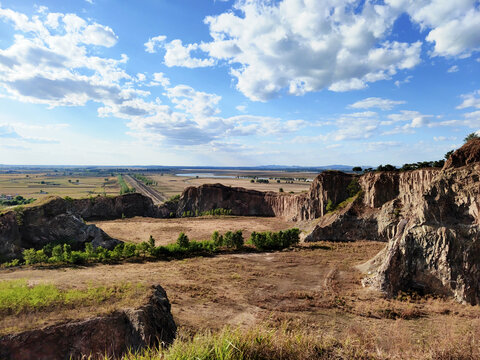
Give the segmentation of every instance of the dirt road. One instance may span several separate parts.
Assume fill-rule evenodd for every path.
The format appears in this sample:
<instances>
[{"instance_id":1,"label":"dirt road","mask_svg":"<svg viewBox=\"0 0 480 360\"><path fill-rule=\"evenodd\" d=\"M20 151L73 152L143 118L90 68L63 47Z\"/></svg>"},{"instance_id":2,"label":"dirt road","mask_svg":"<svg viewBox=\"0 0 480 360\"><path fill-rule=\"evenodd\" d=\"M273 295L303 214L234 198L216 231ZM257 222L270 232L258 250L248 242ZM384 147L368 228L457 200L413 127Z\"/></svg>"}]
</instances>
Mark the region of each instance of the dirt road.
<instances>
[{"instance_id":1,"label":"dirt road","mask_svg":"<svg viewBox=\"0 0 480 360\"><path fill-rule=\"evenodd\" d=\"M140 181L129 175L124 175L125 180L131 187L135 188L137 192L141 193L143 195L151 198L154 204L158 205L158 204L162 203L167 200L167 197L161 193L151 188Z\"/></svg>"}]
</instances>

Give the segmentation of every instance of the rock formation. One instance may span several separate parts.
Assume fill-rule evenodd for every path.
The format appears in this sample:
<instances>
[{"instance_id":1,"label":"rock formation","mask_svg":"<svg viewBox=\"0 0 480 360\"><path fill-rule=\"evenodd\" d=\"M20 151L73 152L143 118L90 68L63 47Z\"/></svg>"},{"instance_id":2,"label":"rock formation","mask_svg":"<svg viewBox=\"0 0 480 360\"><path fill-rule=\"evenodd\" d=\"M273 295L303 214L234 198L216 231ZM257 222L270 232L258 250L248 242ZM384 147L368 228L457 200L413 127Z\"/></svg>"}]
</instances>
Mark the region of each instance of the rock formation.
<instances>
[{"instance_id":1,"label":"rock formation","mask_svg":"<svg viewBox=\"0 0 480 360\"><path fill-rule=\"evenodd\" d=\"M37 360L64 359L80 359L90 355L94 358L107 356L112 357L119 357L128 350L134 351L142 348L156 346L160 342L168 345L172 343L176 335L176 326L170 311L170 305L165 290L160 286L154 286L151 298L147 304L138 308L115 312L107 316L57 325L17 334L0 337L0 358L7 360L24 360L33 359Z\"/></svg>"},{"instance_id":2,"label":"rock formation","mask_svg":"<svg viewBox=\"0 0 480 360\"><path fill-rule=\"evenodd\" d=\"M48 243L57 242L70 242L74 248L80 248L87 242L91 242L94 247L101 246L110 250L121 241L113 239L95 225L87 225L84 220L105 220L136 216L157 216L158 208L154 206L150 199L139 194L130 194L116 197L94 197L87 199L64 199L57 197L50 197L38 204L22 207L17 207L13 210L0 214L0 257L11 258L19 255L23 249L30 248L40 249Z\"/></svg>"}]
</instances>

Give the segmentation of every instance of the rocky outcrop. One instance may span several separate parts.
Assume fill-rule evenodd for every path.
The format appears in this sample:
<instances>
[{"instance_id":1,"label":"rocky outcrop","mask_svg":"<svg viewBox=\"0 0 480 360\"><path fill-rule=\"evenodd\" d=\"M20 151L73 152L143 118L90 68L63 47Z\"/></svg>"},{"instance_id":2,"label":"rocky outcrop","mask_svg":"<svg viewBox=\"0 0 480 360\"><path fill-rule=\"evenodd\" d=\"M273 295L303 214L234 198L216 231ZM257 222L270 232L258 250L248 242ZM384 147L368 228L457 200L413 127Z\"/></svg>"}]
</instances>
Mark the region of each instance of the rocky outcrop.
<instances>
[{"instance_id":1,"label":"rocky outcrop","mask_svg":"<svg viewBox=\"0 0 480 360\"><path fill-rule=\"evenodd\" d=\"M480 139L473 139L465 144L459 149L452 154L447 160L444 165L444 169L449 169L461 167L472 164L480 162Z\"/></svg>"},{"instance_id":2,"label":"rocky outcrop","mask_svg":"<svg viewBox=\"0 0 480 360\"><path fill-rule=\"evenodd\" d=\"M182 216L183 213L190 212L194 214L218 208L230 209L233 215L246 216L277 216L296 221L309 220L317 218L325 214L328 201L332 201L334 204L342 202L349 197L348 186L356 176L336 171L326 171L319 175L313 182L309 192L305 194L294 195L271 192L263 192L237 187L231 187L220 184L208 184L197 187L190 187L184 190L175 209L172 209L172 204L168 202L169 209L164 205L159 207L158 214L165 214L173 212L177 216Z\"/></svg>"},{"instance_id":3,"label":"rocky outcrop","mask_svg":"<svg viewBox=\"0 0 480 360\"><path fill-rule=\"evenodd\" d=\"M111 197L101 196L83 199L77 199L66 201L66 208L68 212L76 214L88 221L99 220L111 220L126 217L142 216L143 217L158 217L158 208L153 203L151 199L138 193L132 193L119 196Z\"/></svg>"},{"instance_id":4,"label":"rocky outcrop","mask_svg":"<svg viewBox=\"0 0 480 360\"><path fill-rule=\"evenodd\" d=\"M78 359L90 356L94 358L101 357L119 357L129 350L135 351L142 348L156 346L160 343L167 345L172 343L176 335L176 326L170 311L170 305L165 290L160 286L155 286L151 297L148 303L140 308L115 312L107 316L52 326L41 329L8 336L0 337L0 358L7 360L22 360L33 359L37 360L64 359Z\"/></svg>"},{"instance_id":5,"label":"rocky outcrop","mask_svg":"<svg viewBox=\"0 0 480 360\"><path fill-rule=\"evenodd\" d=\"M474 304L480 304L480 163L471 160L480 158L480 139L468 143L454 153L443 169L436 174L422 193L402 200L403 207L398 220L391 223L395 230L388 236L389 242L385 250L377 256L375 267L371 269L371 275L364 279L364 284L372 286L390 295L394 295L400 291L409 291L430 292L453 296L459 301Z\"/></svg>"}]
</instances>

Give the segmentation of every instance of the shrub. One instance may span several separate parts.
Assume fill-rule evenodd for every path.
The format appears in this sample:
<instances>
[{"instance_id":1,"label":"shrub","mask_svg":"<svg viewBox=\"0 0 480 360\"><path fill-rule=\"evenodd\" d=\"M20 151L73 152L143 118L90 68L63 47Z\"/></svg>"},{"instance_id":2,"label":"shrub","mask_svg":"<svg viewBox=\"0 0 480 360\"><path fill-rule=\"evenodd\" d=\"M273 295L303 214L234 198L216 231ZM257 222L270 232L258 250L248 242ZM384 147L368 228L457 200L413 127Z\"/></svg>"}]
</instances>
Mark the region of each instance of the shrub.
<instances>
[{"instance_id":1,"label":"shrub","mask_svg":"<svg viewBox=\"0 0 480 360\"><path fill-rule=\"evenodd\" d=\"M219 234L219 232L218 231L214 231L212 235L211 239L215 245L216 246L222 246L224 241L223 236Z\"/></svg>"},{"instance_id":2,"label":"shrub","mask_svg":"<svg viewBox=\"0 0 480 360\"><path fill-rule=\"evenodd\" d=\"M326 211L329 212L333 211L335 209L335 205L333 204L332 200L329 199L326 206Z\"/></svg>"},{"instance_id":3,"label":"shrub","mask_svg":"<svg viewBox=\"0 0 480 360\"><path fill-rule=\"evenodd\" d=\"M353 197L354 196L359 192L361 191L361 188L356 178L353 178L347 187L347 189L346 189L349 195L349 197Z\"/></svg>"},{"instance_id":4,"label":"shrub","mask_svg":"<svg viewBox=\"0 0 480 360\"><path fill-rule=\"evenodd\" d=\"M88 259L92 259L96 257L96 254L93 248L93 246L91 242L85 244L85 250L86 258Z\"/></svg>"},{"instance_id":5,"label":"shrub","mask_svg":"<svg viewBox=\"0 0 480 360\"><path fill-rule=\"evenodd\" d=\"M189 244L189 239L187 235L182 232L179 235L178 239L177 237L177 245L181 247L182 248L188 248Z\"/></svg>"},{"instance_id":6,"label":"shrub","mask_svg":"<svg viewBox=\"0 0 480 360\"><path fill-rule=\"evenodd\" d=\"M249 242L253 245L260 250L278 250L282 249L287 248L295 244L299 243L299 238L300 230L297 228L293 228L288 230L275 233L276 232L263 232L259 233L255 232L252 232Z\"/></svg>"},{"instance_id":7,"label":"shrub","mask_svg":"<svg viewBox=\"0 0 480 360\"><path fill-rule=\"evenodd\" d=\"M124 245L122 254L124 258L129 258L135 256L136 246L135 244L128 243L124 244Z\"/></svg>"},{"instance_id":8,"label":"shrub","mask_svg":"<svg viewBox=\"0 0 480 360\"><path fill-rule=\"evenodd\" d=\"M234 232L229 231L225 233L223 241L223 244L229 248L231 248L235 247L236 249L240 249L244 244L244 242L243 235L241 230L236 230L238 231Z\"/></svg>"}]
</instances>

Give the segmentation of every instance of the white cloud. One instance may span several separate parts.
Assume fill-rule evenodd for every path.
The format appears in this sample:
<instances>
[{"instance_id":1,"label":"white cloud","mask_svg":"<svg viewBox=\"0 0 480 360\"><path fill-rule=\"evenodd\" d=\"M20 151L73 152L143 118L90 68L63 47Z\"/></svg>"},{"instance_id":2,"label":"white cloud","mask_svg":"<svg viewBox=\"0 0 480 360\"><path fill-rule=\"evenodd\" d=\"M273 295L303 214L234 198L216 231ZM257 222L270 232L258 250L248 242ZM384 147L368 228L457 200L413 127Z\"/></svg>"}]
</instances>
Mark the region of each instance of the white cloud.
<instances>
[{"instance_id":1,"label":"white cloud","mask_svg":"<svg viewBox=\"0 0 480 360\"><path fill-rule=\"evenodd\" d=\"M459 71L459 67L456 65L454 65L450 67L447 71L449 73L454 73Z\"/></svg>"},{"instance_id":2,"label":"white cloud","mask_svg":"<svg viewBox=\"0 0 480 360\"><path fill-rule=\"evenodd\" d=\"M0 19L13 23L16 33L12 44L7 49L0 49L0 86L6 91L6 95L20 101L45 104L51 107L60 106L76 106L85 105L88 100L103 103L120 103L136 95L135 91L127 92L122 90L121 81L132 78L121 68L128 58L124 56L118 60L91 55L88 46L111 47L118 39L111 28L95 23L90 23L74 14L48 13L46 9L41 9L40 13L30 18L23 14L0 7Z\"/></svg>"},{"instance_id":3,"label":"white cloud","mask_svg":"<svg viewBox=\"0 0 480 360\"><path fill-rule=\"evenodd\" d=\"M212 66L221 60L229 66L231 75L237 80L236 88L253 101L265 101L286 92L295 95L326 89L333 91L347 91L366 88L370 83L391 78L401 70L410 69L419 64L422 42L407 43L389 40L393 25L399 16L405 13L426 33L425 40L434 44L433 56L452 56L465 57L480 49L480 15L476 0L424 0L420 1L398 0L386 0L383 4L378 2L362 2L354 6L351 1L324 0L320 1L282 0L277 1L244 0L236 2L233 9L219 15L205 17L213 41L185 45L178 39L165 44L165 62L168 66L201 67ZM404 81L396 80L394 85L398 86L411 80L409 75ZM193 52L205 55L192 57Z\"/></svg>"},{"instance_id":4,"label":"white cloud","mask_svg":"<svg viewBox=\"0 0 480 360\"><path fill-rule=\"evenodd\" d=\"M480 33L480 13L478 10L478 1L474 0L458 0L454 1L444 0L425 0L419 1L397 0L386 0L386 3L399 12L407 12L415 23L419 24L422 30L429 30L425 40L434 43L433 56L453 56L468 57L475 51L480 50L480 39L477 34Z\"/></svg>"},{"instance_id":5,"label":"white cloud","mask_svg":"<svg viewBox=\"0 0 480 360\"><path fill-rule=\"evenodd\" d=\"M298 95L327 88L334 91L345 91L364 88L368 83L389 78L400 69L413 68L419 61L421 43L411 44L385 41L385 38L393 24L395 17L388 7L366 3L358 14L349 4L330 1L317 2L311 1L284 0L280 2L243 1L236 4L237 13L230 12L206 18L213 41L201 44L201 48L214 58L228 61L231 65L231 74L238 79L237 89L253 100L267 100L285 90L291 94Z\"/></svg>"},{"instance_id":6,"label":"white cloud","mask_svg":"<svg viewBox=\"0 0 480 360\"><path fill-rule=\"evenodd\" d=\"M238 105L237 107L236 105L236 110L238 110L238 111L243 113L246 112L247 106L245 105Z\"/></svg>"},{"instance_id":7,"label":"white cloud","mask_svg":"<svg viewBox=\"0 0 480 360\"><path fill-rule=\"evenodd\" d=\"M401 133L412 133L415 129L430 125L430 119L434 117L433 115L428 115L422 114L418 111L402 110L400 113L390 114L386 117L390 120L388 121L382 121L381 125L390 125L395 123L408 122L403 125L398 125L392 129L383 132L382 135L389 135Z\"/></svg>"},{"instance_id":8,"label":"white cloud","mask_svg":"<svg viewBox=\"0 0 480 360\"><path fill-rule=\"evenodd\" d=\"M458 107L457 105L457 109L462 109L472 107L480 108L480 90L477 90L472 93L468 94L461 95L462 99L463 97L463 102Z\"/></svg>"},{"instance_id":9,"label":"white cloud","mask_svg":"<svg viewBox=\"0 0 480 360\"><path fill-rule=\"evenodd\" d=\"M153 81L149 83L148 87L149 86L158 86L160 85L165 88L166 87L170 86L170 79L166 77L164 73L160 72L153 74Z\"/></svg>"},{"instance_id":10,"label":"white cloud","mask_svg":"<svg viewBox=\"0 0 480 360\"><path fill-rule=\"evenodd\" d=\"M177 39L163 45L166 51L164 58L165 64L169 67L178 66L190 68L207 67L215 65L215 60L208 58L203 59L191 57L191 52L199 49L198 44L189 44L183 47L182 41Z\"/></svg>"},{"instance_id":11,"label":"white cloud","mask_svg":"<svg viewBox=\"0 0 480 360\"><path fill-rule=\"evenodd\" d=\"M145 47L145 51L149 53L155 53L157 52L156 48L160 45L163 44L166 39L166 36L160 35L149 39L144 45Z\"/></svg>"},{"instance_id":12,"label":"white cloud","mask_svg":"<svg viewBox=\"0 0 480 360\"><path fill-rule=\"evenodd\" d=\"M354 103L354 104L349 105L350 108L365 108L363 109L372 108L378 108L382 110L391 110L394 106L402 104L405 104L405 101L399 101L386 99L375 97L371 97L359 101Z\"/></svg>"},{"instance_id":13,"label":"white cloud","mask_svg":"<svg viewBox=\"0 0 480 360\"><path fill-rule=\"evenodd\" d=\"M403 84L407 83L411 83L410 82L413 77L413 76L409 75L411 76L407 76L404 80L397 80L394 82L395 86L399 87Z\"/></svg>"}]
</instances>

